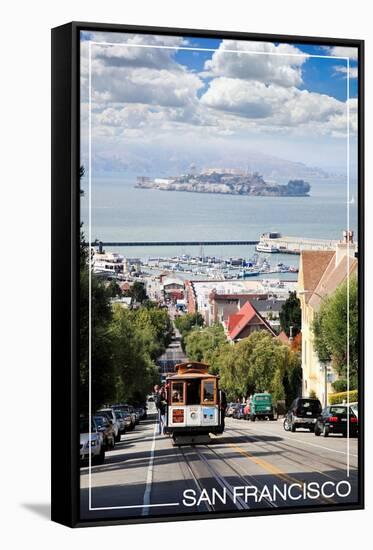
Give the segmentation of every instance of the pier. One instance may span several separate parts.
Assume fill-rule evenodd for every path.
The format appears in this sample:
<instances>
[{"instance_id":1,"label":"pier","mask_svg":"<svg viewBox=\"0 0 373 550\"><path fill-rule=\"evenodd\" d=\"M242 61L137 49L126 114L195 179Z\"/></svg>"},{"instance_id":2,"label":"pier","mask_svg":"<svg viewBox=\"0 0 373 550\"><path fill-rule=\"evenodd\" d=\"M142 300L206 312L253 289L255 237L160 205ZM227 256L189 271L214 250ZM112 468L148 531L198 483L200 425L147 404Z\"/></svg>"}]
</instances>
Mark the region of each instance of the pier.
<instances>
[{"instance_id":1,"label":"pier","mask_svg":"<svg viewBox=\"0 0 373 550\"><path fill-rule=\"evenodd\" d=\"M337 240L327 239L309 238L301 237L283 236L279 233L267 233L260 236L260 244L277 247L275 252L285 254L299 254L303 251L315 250L318 251L335 250L336 245L341 241Z\"/></svg>"},{"instance_id":2,"label":"pier","mask_svg":"<svg viewBox=\"0 0 373 550\"><path fill-rule=\"evenodd\" d=\"M125 241L95 242L91 243L91 246L96 246L100 245L108 247L143 247L176 246L223 246L227 245L232 246L237 245L255 245L260 242L257 240L231 240L221 241L215 240L213 241Z\"/></svg>"},{"instance_id":3,"label":"pier","mask_svg":"<svg viewBox=\"0 0 373 550\"><path fill-rule=\"evenodd\" d=\"M327 250L334 250L339 241L337 240L299 237L283 236L279 233L266 233L261 236L259 240L207 240L203 241L199 240L175 241L109 241L105 242L97 241L91 243L91 246L98 246L102 249L104 247L167 247L175 247L196 246L200 247L211 246L227 246L258 245L258 244L271 246L274 248L270 253L291 254L299 255L304 250L316 250L320 251Z\"/></svg>"}]
</instances>

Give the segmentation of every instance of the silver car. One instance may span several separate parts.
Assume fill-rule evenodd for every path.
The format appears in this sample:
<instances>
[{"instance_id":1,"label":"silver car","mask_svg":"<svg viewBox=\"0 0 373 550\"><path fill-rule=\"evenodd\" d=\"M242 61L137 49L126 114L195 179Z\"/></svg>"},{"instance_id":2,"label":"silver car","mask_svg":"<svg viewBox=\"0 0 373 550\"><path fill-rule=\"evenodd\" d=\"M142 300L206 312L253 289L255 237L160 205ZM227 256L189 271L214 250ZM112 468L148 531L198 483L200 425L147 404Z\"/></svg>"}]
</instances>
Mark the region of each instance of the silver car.
<instances>
[{"instance_id":1,"label":"silver car","mask_svg":"<svg viewBox=\"0 0 373 550\"><path fill-rule=\"evenodd\" d=\"M91 429L89 434L89 418L83 416L80 420L80 461L88 460L91 454L92 463L97 464L103 464L105 457L105 453L102 433L99 432L93 419L91 423Z\"/></svg>"}]
</instances>

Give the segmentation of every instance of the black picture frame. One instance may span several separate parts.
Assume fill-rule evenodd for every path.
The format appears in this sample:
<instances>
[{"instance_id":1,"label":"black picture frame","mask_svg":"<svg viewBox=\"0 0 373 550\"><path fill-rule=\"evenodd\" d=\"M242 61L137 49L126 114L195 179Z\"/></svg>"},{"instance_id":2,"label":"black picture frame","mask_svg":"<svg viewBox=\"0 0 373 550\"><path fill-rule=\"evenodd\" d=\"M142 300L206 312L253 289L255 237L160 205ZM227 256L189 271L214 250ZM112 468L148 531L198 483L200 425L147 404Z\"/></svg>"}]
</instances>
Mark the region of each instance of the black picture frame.
<instances>
[{"instance_id":1,"label":"black picture frame","mask_svg":"<svg viewBox=\"0 0 373 550\"><path fill-rule=\"evenodd\" d=\"M364 41L352 39L279 35L192 29L78 22L73 22L52 29L52 200L52 414L52 485L51 489L52 509L52 520L70 527L175 521L213 518L245 517L259 515L292 514L325 511L355 510L364 508L364 260ZM274 510L219 512L209 515L201 513L193 514L128 518L123 519L111 518L100 520L81 520L79 512L79 435L78 431L79 337L79 242L80 220L80 58L80 31L135 32L146 34L234 39L241 40L269 41L279 43L317 44L358 48L358 170L359 192L358 204L359 288L359 349L360 355L359 398L359 425L361 429L359 440L359 503L350 505L330 505L327 510L323 507L282 508Z\"/></svg>"}]
</instances>

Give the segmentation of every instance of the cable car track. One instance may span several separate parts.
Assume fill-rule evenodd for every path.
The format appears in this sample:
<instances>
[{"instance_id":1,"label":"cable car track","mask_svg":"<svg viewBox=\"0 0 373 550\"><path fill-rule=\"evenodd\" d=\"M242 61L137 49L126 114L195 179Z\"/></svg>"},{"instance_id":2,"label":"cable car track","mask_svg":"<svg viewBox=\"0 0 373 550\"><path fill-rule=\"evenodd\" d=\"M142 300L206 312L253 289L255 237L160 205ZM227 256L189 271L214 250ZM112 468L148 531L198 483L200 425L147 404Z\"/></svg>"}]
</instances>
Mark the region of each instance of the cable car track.
<instances>
[{"instance_id":1,"label":"cable car track","mask_svg":"<svg viewBox=\"0 0 373 550\"><path fill-rule=\"evenodd\" d=\"M234 471L238 477L244 481L246 485L249 480L253 480L257 487L262 487L265 485L260 482L258 483L255 475L249 474L246 473L242 474L229 462L227 458L225 458L218 453L215 449L211 448L208 444L206 447L215 455ZM278 506L273 502L265 497L262 499L271 507L277 508Z\"/></svg>"},{"instance_id":2,"label":"cable car track","mask_svg":"<svg viewBox=\"0 0 373 550\"><path fill-rule=\"evenodd\" d=\"M212 477L221 488L226 490L226 493L237 509L242 510L247 510L251 508L244 499L238 496L234 499L233 491L233 487L221 473L208 461L210 457L206 456L202 450L207 450L215 456L219 461L224 463L234 474L238 478L243 481L245 486L252 480L259 487L264 485L256 481L255 476L248 474L243 474L218 452L213 449L208 445L197 447L193 445L188 447L189 451L192 449L194 454L199 458L200 462L204 464ZM201 476L195 472L195 468L190 459L187 455L186 448L179 447L180 454L183 458L185 464L200 492L204 489L209 489L201 484L200 479ZM270 507L277 508L277 505L269 499L263 497L263 501ZM208 511L216 511L216 507L212 504L205 502Z\"/></svg>"}]
</instances>

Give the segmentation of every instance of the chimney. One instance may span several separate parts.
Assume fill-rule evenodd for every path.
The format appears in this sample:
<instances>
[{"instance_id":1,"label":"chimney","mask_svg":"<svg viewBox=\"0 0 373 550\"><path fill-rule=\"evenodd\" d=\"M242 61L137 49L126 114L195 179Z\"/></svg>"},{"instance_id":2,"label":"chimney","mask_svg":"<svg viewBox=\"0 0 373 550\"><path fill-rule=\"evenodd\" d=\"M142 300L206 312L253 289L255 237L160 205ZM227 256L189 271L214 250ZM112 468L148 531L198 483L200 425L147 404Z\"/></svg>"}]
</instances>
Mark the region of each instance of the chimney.
<instances>
[{"instance_id":1,"label":"chimney","mask_svg":"<svg viewBox=\"0 0 373 550\"><path fill-rule=\"evenodd\" d=\"M343 242L347 244L348 243L353 243L353 239L354 233L352 230L346 230L344 231L343 232Z\"/></svg>"},{"instance_id":2,"label":"chimney","mask_svg":"<svg viewBox=\"0 0 373 550\"><path fill-rule=\"evenodd\" d=\"M340 262L347 254L351 257L354 258L357 250L357 246L353 239L354 233L352 230L344 230L343 233L343 237L342 241L337 244L336 247L335 265L337 266Z\"/></svg>"}]
</instances>

